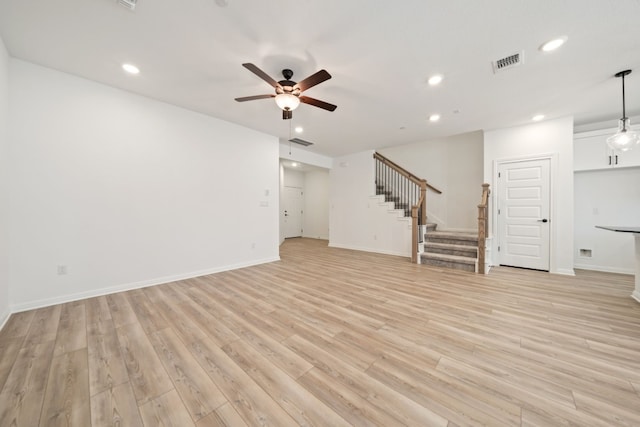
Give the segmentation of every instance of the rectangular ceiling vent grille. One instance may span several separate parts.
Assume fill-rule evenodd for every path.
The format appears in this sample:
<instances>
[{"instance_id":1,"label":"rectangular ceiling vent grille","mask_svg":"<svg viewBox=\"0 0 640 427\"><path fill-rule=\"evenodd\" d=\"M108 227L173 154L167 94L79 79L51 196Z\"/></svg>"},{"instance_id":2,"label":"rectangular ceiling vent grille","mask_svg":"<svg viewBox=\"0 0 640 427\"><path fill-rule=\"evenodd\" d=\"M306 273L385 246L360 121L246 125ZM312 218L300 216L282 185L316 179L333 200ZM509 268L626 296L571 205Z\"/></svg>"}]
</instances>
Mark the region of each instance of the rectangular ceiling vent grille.
<instances>
[{"instance_id":1,"label":"rectangular ceiling vent grille","mask_svg":"<svg viewBox=\"0 0 640 427\"><path fill-rule=\"evenodd\" d=\"M306 147L307 146L313 145L313 143L299 138L294 138L289 140L290 142L298 144Z\"/></svg>"},{"instance_id":2,"label":"rectangular ceiling vent grille","mask_svg":"<svg viewBox=\"0 0 640 427\"><path fill-rule=\"evenodd\" d=\"M134 10L136 6L137 0L117 0L117 3L131 10Z\"/></svg>"},{"instance_id":3,"label":"rectangular ceiling vent grille","mask_svg":"<svg viewBox=\"0 0 640 427\"><path fill-rule=\"evenodd\" d=\"M512 55L496 60L492 62L494 73L515 67L520 65L523 63L524 57L523 52L519 52Z\"/></svg>"}]
</instances>

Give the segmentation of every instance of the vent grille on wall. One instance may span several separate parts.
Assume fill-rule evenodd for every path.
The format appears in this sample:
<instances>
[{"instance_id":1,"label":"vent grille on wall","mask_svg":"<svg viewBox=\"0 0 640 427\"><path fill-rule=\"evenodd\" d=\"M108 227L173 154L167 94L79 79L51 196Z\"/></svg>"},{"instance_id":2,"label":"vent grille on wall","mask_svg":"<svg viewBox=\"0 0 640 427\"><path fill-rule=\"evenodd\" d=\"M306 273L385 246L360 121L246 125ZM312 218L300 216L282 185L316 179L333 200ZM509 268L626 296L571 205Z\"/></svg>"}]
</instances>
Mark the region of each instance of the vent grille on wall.
<instances>
[{"instance_id":1,"label":"vent grille on wall","mask_svg":"<svg viewBox=\"0 0 640 427\"><path fill-rule=\"evenodd\" d=\"M137 0L117 0L117 3L131 10L134 10L136 6Z\"/></svg>"},{"instance_id":2,"label":"vent grille on wall","mask_svg":"<svg viewBox=\"0 0 640 427\"><path fill-rule=\"evenodd\" d=\"M500 59L496 60L492 62L494 73L518 66L522 64L524 59L524 55L523 52L519 52Z\"/></svg>"},{"instance_id":3,"label":"vent grille on wall","mask_svg":"<svg viewBox=\"0 0 640 427\"><path fill-rule=\"evenodd\" d=\"M307 146L313 145L313 143L308 141L303 140L299 138L294 138L289 140L290 142L298 144L306 147Z\"/></svg>"}]
</instances>

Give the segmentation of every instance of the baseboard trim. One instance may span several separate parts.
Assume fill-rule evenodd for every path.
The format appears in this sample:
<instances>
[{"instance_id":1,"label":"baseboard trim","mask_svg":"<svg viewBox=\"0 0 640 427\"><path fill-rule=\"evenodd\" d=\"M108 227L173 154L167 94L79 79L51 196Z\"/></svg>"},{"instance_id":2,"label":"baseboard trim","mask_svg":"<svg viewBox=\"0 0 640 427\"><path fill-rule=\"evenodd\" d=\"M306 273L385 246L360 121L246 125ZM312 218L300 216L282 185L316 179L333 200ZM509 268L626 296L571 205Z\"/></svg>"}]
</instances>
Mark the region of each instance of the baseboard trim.
<instances>
[{"instance_id":1,"label":"baseboard trim","mask_svg":"<svg viewBox=\"0 0 640 427\"><path fill-rule=\"evenodd\" d=\"M338 243L338 244L330 242L328 246L330 247L344 249L360 251L373 253L377 253L387 255L406 257L410 258L411 256L410 254L393 251L383 250L375 248L362 247L358 246L347 245Z\"/></svg>"},{"instance_id":2,"label":"baseboard trim","mask_svg":"<svg viewBox=\"0 0 640 427\"><path fill-rule=\"evenodd\" d=\"M578 264L574 264L574 269L580 269L596 271L624 274L629 274L634 275L635 271L633 268L629 269L623 268L619 268L595 265Z\"/></svg>"},{"instance_id":3,"label":"baseboard trim","mask_svg":"<svg viewBox=\"0 0 640 427\"><path fill-rule=\"evenodd\" d=\"M12 313L10 312L12 311L7 311L1 314L0 315L0 331L2 331L2 330L8 321Z\"/></svg>"},{"instance_id":4,"label":"baseboard trim","mask_svg":"<svg viewBox=\"0 0 640 427\"><path fill-rule=\"evenodd\" d=\"M565 275L570 276L575 276L575 271L572 269L556 269L558 270L550 271L551 274Z\"/></svg>"},{"instance_id":5,"label":"baseboard trim","mask_svg":"<svg viewBox=\"0 0 640 427\"><path fill-rule=\"evenodd\" d=\"M631 295L631 297L637 301L639 304L640 302L640 291L638 290L634 290L634 291Z\"/></svg>"},{"instance_id":6,"label":"baseboard trim","mask_svg":"<svg viewBox=\"0 0 640 427\"><path fill-rule=\"evenodd\" d=\"M44 299L14 305L10 308L12 313L21 312L69 302L131 290L169 283L182 280L243 268L277 261L281 260L279 256L255 260L249 262L233 264L214 268L158 278L112 286L93 290Z\"/></svg>"}]
</instances>

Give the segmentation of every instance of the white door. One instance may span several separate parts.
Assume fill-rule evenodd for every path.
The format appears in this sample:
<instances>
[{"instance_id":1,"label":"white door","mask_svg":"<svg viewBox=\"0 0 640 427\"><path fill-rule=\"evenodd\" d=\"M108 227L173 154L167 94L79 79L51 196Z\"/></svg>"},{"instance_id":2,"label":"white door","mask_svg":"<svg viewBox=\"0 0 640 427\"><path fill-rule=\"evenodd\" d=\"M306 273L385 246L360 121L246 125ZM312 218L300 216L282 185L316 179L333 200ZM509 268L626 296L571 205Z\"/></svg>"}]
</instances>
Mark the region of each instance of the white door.
<instances>
[{"instance_id":1,"label":"white door","mask_svg":"<svg viewBox=\"0 0 640 427\"><path fill-rule=\"evenodd\" d=\"M284 238L301 237L302 235L302 219L303 193L301 188L295 187L284 187L284 193L282 210L284 229Z\"/></svg>"},{"instance_id":2,"label":"white door","mask_svg":"<svg viewBox=\"0 0 640 427\"><path fill-rule=\"evenodd\" d=\"M498 252L499 264L504 265L549 271L550 222L550 159L533 160L512 162L498 164Z\"/></svg>"}]
</instances>

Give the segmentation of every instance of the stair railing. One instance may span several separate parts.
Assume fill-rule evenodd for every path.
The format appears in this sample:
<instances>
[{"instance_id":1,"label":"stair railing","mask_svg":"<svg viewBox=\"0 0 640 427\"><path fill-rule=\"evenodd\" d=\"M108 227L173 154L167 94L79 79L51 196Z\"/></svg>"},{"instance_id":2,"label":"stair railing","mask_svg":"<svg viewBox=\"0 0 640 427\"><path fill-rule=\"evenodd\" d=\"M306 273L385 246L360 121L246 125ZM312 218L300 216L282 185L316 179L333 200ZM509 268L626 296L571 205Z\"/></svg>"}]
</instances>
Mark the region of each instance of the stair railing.
<instances>
[{"instance_id":1,"label":"stair railing","mask_svg":"<svg viewBox=\"0 0 640 427\"><path fill-rule=\"evenodd\" d=\"M490 192L489 188L490 184L484 183L482 186L482 191L481 202L478 206L478 273L482 274L486 274L486 264L485 266L486 255L485 251L486 245L486 240L488 232L488 199Z\"/></svg>"},{"instance_id":2,"label":"stair railing","mask_svg":"<svg viewBox=\"0 0 640 427\"><path fill-rule=\"evenodd\" d=\"M419 254L419 244L422 240L426 223L426 193L428 188L441 195L440 190L428 184L426 180L419 178L379 153L374 153L375 164L376 194L384 194L387 201L393 201L397 209L403 209L406 217L411 216L412 220L412 243L411 258L413 263L417 263Z\"/></svg>"}]
</instances>

